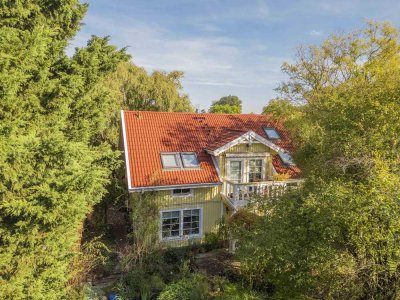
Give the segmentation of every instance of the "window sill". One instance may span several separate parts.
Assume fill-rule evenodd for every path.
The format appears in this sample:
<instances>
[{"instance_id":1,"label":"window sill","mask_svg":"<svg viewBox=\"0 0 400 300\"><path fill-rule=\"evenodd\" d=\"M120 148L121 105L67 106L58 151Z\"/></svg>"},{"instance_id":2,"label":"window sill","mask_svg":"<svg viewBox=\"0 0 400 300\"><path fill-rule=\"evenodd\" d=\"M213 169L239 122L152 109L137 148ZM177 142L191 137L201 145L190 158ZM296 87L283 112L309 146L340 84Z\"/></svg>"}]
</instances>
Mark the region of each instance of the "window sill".
<instances>
[{"instance_id":1,"label":"window sill","mask_svg":"<svg viewBox=\"0 0 400 300\"><path fill-rule=\"evenodd\" d=\"M202 237L202 235L201 234L197 234L195 235L190 235L174 237L165 238L161 238L161 242L177 241L181 241L197 239L201 239Z\"/></svg>"}]
</instances>

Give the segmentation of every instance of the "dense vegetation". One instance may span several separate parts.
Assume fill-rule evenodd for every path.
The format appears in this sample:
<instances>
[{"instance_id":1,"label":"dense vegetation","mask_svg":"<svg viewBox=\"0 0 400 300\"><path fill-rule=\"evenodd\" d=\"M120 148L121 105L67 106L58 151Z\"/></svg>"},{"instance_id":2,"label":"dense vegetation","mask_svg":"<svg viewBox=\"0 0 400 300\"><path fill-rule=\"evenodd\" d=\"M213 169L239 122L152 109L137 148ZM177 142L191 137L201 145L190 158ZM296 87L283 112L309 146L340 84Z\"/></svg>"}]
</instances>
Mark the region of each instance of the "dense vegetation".
<instances>
[{"instance_id":1,"label":"dense vegetation","mask_svg":"<svg viewBox=\"0 0 400 300\"><path fill-rule=\"evenodd\" d=\"M333 36L318 47L301 48L294 64L284 64L283 69L289 76L289 80L279 87L282 97L272 102L264 111L285 117L297 137L298 147L297 160L302 164L306 180L303 189L288 194L277 202L263 202L266 215L254 230L241 232L240 255L256 285L270 285L274 298L349 299L395 299L399 298L400 278L400 243L398 237L400 233L400 179L399 174L400 92L400 54L399 31L389 24L369 23L365 29L343 36Z\"/></svg>"},{"instance_id":2,"label":"dense vegetation","mask_svg":"<svg viewBox=\"0 0 400 300\"><path fill-rule=\"evenodd\" d=\"M162 249L158 243L158 208L149 197L133 208L130 217L135 231L130 235L131 244L122 260L125 274L114 286L124 298L195 299L261 299L267 297L282 299L394 299L400 297L400 175L400 32L390 24L370 22L365 29L341 36L332 36L320 46L301 47L293 64L284 64L282 69L290 78L278 87L279 96L265 107L263 112L285 121L297 144L296 160L302 167L306 180L302 188L292 191L277 201L256 200L262 217L243 210L221 227L225 232L206 236L206 245L179 249ZM70 57L64 54L69 42L78 31L87 6L76 0L1 1L0 9L0 299L76 299L84 297L78 272L88 271L99 261L99 252L110 251L97 237L88 243L81 242L85 218L94 210L102 211L125 194L117 171L121 163L118 150L119 109L170 111L193 111L188 95L182 94L181 71L149 73L130 62L125 50L109 45L108 39L94 36ZM237 238L240 270L228 271L221 276L209 277L197 273L193 264L194 254L222 246L228 236ZM241 113L242 103L237 96L228 96L212 103L210 113Z\"/></svg>"},{"instance_id":3,"label":"dense vegetation","mask_svg":"<svg viewBox=\"0 0 400 300\"><path fill-rule=\"evenodd\" d=\"M119 154L116 150L116 133L118 125L115 117L121 108L146 108L132 100L147 95L155 100L156 109L181 110L192 109L186 96L179 96L181 74L176 72L168 74L157 72L150 76L127 61L129 57L124 50L119 50L108 44L108 38L92 37L86 47L77 49L72 57L65 56L65 51L69 41L78 31L87 7L76 0L58 1L1 1L0 8L0 224L0 299L48 299L79 298L73 292L70 282L76 270L72 264L79 251L83 220L91 212L93 205L101 201L105 194L113 172L120 165ZM115 96L122 89L111 88L123 84L125 88L126 97ZM135 76L147 83L139 86L135 82ZM123 70L129 71L131 78L119 80L124 77ZM119 69L119 77L115 75Z\"/></svg>"}]
</instances>

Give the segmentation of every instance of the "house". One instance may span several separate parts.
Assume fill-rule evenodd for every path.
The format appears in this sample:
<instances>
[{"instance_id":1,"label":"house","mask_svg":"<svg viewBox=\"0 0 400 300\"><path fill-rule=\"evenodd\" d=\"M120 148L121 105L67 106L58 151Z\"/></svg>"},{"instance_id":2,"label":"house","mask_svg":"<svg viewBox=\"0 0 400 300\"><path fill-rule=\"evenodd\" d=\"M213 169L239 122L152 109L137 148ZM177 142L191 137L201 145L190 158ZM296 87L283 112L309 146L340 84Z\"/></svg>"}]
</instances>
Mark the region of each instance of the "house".
<instances>
[{"instance_id":1,"label":"house","mask_svg":"<svg viewBox=\"0 0 400 300\"><path fill-rule=\"evenodd\" d=\"M129 205L135 205L135 201L140 201L140 195L147 192L152 192L159 206L160 229L159 233L161 241L176 241L201 240L206 232L213 231L222 217L233 213L241 207L246 205L251 197L258 194L274 195L299 181L300 171L293 162L290 154L293 150L293 146L282 124L263 115L249 114L234 115L230 114L208 114L138 111L121 111L122 138L126 169L126 177L128 189L132 196Z\"/></svg>"}]
</instances>

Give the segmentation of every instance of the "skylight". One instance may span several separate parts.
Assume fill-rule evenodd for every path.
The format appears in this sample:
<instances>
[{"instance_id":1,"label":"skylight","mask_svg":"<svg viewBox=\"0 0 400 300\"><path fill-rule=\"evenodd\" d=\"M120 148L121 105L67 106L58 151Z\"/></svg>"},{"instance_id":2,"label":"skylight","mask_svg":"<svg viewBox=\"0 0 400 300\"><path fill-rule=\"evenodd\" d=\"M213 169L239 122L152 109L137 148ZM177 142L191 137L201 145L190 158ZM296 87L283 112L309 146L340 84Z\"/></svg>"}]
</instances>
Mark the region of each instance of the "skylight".
<instances>
[{"instance_id":1,"label":"skylight","mask_svg":"<svg viewBox=\"0 0 400 300\"><path fill-rule=\"evenodd\" d=\"M265 129L264 127L264 130L266 134L269 139L280 139L280 135L278 133L274 128L270 128L266 127Z\"/></svg>"},{"instance_id":2,"label":"skylight","mask_svg":"<svg viewBox=\"0 0 400 300\"><path fill-rule=\"evenodd\" d=\"M295 164L291 155L287 152L281 152L280 151L279 156L283 163L290 166L294 166Z\"/></svg>"},{"instance_id":3,"label":"skylight","mask_svg":"<svg viewBox=\"0 0 400 300\"><path fill-rule=\"evenodd\" d=\"M198 167L199 165L199 163L197 157L195 153L181 153L181 154L183 165L185 168L189 168Z\"/></svg>"},{"instance_id":4,"label":"skylight","mask_svg":"<svg viewBox=\"0 0 400 300\"><path fill-rule=\"evenodd\" d=\"M184 152L182 153L178 152L172 152L168 153L161 153L161 159L162 165L164 169L179 168L195 168L199 167L199 162L195 153L191 152Z\"/></svg>"},{"instance_id":5,"label":"skylight","mask_svg":"<svg viewBox=\"0 0 400 300\"><path fill-rule=\"evenodd\" d=\"M179 153L161 153L161 157L163 168L177 168L181 167L181 163Z\"/></svg>"}]
</instances>

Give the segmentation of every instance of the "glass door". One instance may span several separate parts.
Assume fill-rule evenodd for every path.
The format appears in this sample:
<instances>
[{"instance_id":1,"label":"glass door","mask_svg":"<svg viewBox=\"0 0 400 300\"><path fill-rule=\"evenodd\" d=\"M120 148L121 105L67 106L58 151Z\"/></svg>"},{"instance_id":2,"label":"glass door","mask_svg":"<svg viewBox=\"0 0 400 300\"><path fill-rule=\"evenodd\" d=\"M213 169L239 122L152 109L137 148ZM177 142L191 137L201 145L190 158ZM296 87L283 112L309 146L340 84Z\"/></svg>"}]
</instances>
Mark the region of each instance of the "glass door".
<instances>
[{"instance_id":1,"label":"glass door","mask_svg":"<svg viewBox=\"0 0 400 300\"><path fill-rule=\"evenodd\" d=\"M242 180L242 161L230 161L229 164L229 174L230 180L236 183L240 183Z\"/></svg>"}]
</instances>

